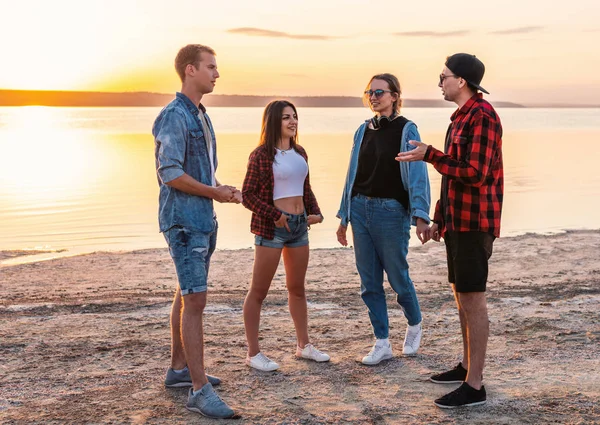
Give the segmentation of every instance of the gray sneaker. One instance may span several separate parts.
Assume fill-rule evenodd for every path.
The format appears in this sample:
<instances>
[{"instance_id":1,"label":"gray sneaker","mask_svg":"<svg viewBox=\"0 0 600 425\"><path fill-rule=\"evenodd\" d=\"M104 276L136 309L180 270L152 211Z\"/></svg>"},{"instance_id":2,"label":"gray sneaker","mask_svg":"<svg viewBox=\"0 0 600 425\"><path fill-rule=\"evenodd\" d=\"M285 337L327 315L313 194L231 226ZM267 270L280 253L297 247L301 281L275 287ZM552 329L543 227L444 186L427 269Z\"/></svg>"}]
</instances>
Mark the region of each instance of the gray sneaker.
<instances>
[{"instance_id":1,"label":"gray sneaker","mask_svg":"<svg viewBox=\"0 0 600 425\"><path fill-rule=\"evenodd\" d=\"M183 372L177 373L171 368L168 369L165 381L165 386L171 388L184 387L188 387L192 386L192 381L190 373L188 368L186 367ZM211 376L207 374L207 379L213 386L217 386L221 383L221 379L217 377Z\"/></svg>"},{"instance_id":2,"label":"gray sneaker","mask_svg":"<svg viewBox=\"0 0 600 425\"><path fill-rule=\"evenodd\" d=\"M235 413L217 394L210 383L206 383L194 396L193 392L193 388L189 388L189 393L188 400L186 404L186 408L191 411L199 413L207 417L218 419L222 418L224 419L233 417Z\"/></svg>"}]
</instances>

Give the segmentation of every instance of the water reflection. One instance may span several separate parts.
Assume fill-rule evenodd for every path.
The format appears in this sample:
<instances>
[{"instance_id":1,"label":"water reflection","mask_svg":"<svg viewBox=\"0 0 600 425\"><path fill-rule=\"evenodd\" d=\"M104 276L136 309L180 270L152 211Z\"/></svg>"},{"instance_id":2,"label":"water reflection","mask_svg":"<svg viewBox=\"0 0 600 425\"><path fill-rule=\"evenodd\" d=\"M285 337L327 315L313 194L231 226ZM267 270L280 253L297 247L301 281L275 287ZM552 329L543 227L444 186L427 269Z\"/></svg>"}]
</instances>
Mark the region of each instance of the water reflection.
<instances>
[{"instance_id":1,"label":"water reflection","mask_svg":"<svg viewBox=\"0 0 600 425\"><path fill-rule=\"evenodd\" d=\"M157 224L157 186L150 129L158 108L62 108L27 107L23 108L0 108L0 150L4 158L0 172L0 249L67 249L69 254L106 249L137 249L165 246ZM600 207L600 175L596 169L600 151L600 125L590 129L541 128L533 121L530 130L524 129L529 118L539 116L539 111L516 113L500 110L509 117L505 122L504 153L506 188L502 235L512 235L531 231L544 232L572 228L595 227ZM355 125L366 112L361 109L300 110L300 143L308 150L311 180L325 217L325 223L313 227L310 234L312 247L335 247L336 214L352 143L353 126L337 124L353 121ZM260 120L249 128L229 128L231 108L216 109L211 115L218 131L219 181L241 187L248 156L257 143ZM250 212L238 205L218 204L216 208L220 221L219 248L233 249L253 246L253 238L249 231ZM425 110L407 113L418 123L424 141L441 149L449 110ZM430 167L433 202L438 198L440 180L439 174ZM253 122L258 108L241 109L234 113L246 117L245 122ZM410 243L419 243L414 236Z\"/></svg>"}]
</instances>

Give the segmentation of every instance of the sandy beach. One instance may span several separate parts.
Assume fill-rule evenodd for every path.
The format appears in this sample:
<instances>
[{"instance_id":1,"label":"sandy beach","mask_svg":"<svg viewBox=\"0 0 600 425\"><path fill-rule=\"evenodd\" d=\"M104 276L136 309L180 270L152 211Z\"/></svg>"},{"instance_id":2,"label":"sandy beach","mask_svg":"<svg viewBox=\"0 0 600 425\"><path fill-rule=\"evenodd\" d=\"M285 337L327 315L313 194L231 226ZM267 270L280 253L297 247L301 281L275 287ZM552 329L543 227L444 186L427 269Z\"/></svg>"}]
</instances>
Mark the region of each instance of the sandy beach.
<instances>
[{"instance_id":1,"label":"sandy beach","mask_svg":"<svg viewBox=\"0 0 600 425\"><path fill-rule=\"evenodd\" d=\"M448 411L436 408L431 401L457 386L430 384L428 376L454 366L461 356L461 338L456 308L446 280L444 245L433 242L410 250L409 262L424 316L424 336L418 356L407 358L400 355L406 322L388 285L393 359L373 367L362 366L360 359L368 352L373 340L366 309L359 296L359 281L351 249L313 249L307 277L310 334L315 346L329 353L333 360L325 365L294 359L295 335L287 307L283 268L279 269L263 310L261 329L263 351L282 365L279 371L265 374L245 367L245 344L241 308L250 279L253 256L252 250L216 251L211 268L209 299L205 317L207 371L224 379L217 392L242 416L234 423L255 424L447 424L470 423L501 424L587 424L600 422L600 230L571 232L555 235L529 235L499 239L494 246L488 289L490 336L484 382L489 396L487 406ZM0 423L215 423L184 409L186 389L164 389L164 372L169 363L169 310L177 278L166 248L131 252L93 254L0 268ZM0 258L13 257L19 253L4 252Z\"/></svg>"}]
</instances>

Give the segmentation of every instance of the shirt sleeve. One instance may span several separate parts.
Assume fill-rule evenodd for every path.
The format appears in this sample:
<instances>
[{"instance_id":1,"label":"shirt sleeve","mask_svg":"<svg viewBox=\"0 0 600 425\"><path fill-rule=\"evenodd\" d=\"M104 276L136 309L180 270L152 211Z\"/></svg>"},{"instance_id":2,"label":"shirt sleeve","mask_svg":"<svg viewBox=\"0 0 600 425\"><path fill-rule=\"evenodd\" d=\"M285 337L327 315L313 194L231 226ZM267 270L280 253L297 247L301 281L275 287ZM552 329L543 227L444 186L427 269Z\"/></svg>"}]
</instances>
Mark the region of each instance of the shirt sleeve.
<instances>
[{"instance_id":1,"label":"shirt sleeve","mask_svg":"<svg viewBox=\"0 0 600 425\"><path fill-rule=\"evenodd\" d=\"M416 225L417 218L420 218L428 224L430 223L429 213L431 200L430 191L430 185L426 163L423 161L408 162L409 178L409 191L411 211L411 221L413 225ZM407 133L407 139L402 142L409 146L408 149L411 150L417 148L407 143L411 140L421 141L420 135L416 126L411 123Z\"/></svg>"},{"instance_id":2,"label":"shirt sleeve","mask_svg":"<svg viewBox=\"0 0 600 425\"><path fill-rule=\"evenodd\" d=\"M165 184L185 174L183 166L185 160L187 129L184 117L174 110L166 113L161 123L160 129L155 139L158 148L157 161L157 173L161 181Z\"/></svg>"},{"instance_id":3,"label":"shirt sleeve","mask_svg":"<svg viewBox=\"0 0 600 425\"><path fill-rule=\"evenodd\" d=\"M260 158L258 152L253 152L250 156L248 163L247 170L242 189L242 202L245 207L260 216L268 217L276 221L281 217L282 213L272 205L260 199L260 177L270 170L261 170Z\"/></svg>"},{"instance_id":4,"label":"shirt sleeve","mask_svg":"<svg viewBox=\"0 0 600 425\"><path fill-rule=\"evenodd\" d=\"M470 137L472 139L467 148L466 160L459 160L434 148L435 147L429 146L425 154L424 161L431 163L439 173L464 184L477 187L481 186L484 182L494 159L500 137L497 122L487 114L480 111L474 115L473 121L470 124L471 128Z\"/></svg>"},{"instance_id":5,"label":"shirt sleeve","mask_svg":"<svg viewBox=\"0 0 600 425\"><path fill-rule=\"evenodd\" d=\"M443 226L443 217L441 209L441 202L439 199L436 203L433 221L439 226Z\"/></svg>"}]
</instances>

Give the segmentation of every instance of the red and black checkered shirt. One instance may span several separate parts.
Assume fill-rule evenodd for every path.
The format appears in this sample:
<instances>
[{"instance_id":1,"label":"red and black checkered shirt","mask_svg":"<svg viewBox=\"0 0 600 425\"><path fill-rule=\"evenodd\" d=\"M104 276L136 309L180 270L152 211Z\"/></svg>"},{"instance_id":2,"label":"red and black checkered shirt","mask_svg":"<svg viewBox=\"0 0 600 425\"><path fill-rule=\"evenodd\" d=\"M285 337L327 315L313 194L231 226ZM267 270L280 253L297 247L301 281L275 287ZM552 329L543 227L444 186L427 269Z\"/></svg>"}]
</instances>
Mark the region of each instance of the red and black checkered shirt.
<instances>
[{"instance_id":1,"label":"red and black checkered shirt","mask_svg":"<svg viewBox=\"0 0 600 425\"><path fill-rule=\"evenodd\" d=\"M247 170L242 189L243 205L252 211L251 232L267 239L273 239L274 235L275 223L281 216L281 211L274 207L273 196L274 180L273 169L274 153L268 153L265 147L261 145L250 154ZM317 215L321 214L316 198L311 188L308 173L304 183L303 201L307 215ZM307 154L301 146L295 145L296 151L308 162Z\"/></svg>"},{"instance_id":2,"label":"red and black checkered shirt","mask_svg":"<svg viewBox=\"0 0 600 425\"><path fill-rule=\"evenodd\" d=\"M424 161L431 163L436 170L442 174L441 196L436 205L434 220L438 225L442 235L447 231L484 231L499 237L504 184L502 150L502 128L500 120L491 104L482 98L482 94L476 94L451 116L452 121L446 135L445 154L430 145L425 154Z\"/></svg>"}]
</instances>

